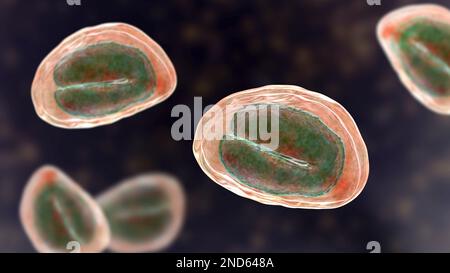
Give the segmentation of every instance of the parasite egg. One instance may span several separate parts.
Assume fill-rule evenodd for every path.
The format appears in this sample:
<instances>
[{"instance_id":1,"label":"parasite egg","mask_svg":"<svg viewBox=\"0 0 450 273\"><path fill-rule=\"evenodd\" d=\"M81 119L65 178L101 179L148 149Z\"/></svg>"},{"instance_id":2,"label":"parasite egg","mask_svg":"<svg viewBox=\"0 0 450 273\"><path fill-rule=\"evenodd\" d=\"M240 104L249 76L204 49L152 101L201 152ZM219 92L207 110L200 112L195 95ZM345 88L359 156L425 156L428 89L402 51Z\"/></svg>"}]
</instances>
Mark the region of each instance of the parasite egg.
<instances>
[{"instance_id":1,"label":"parasite egg","mask_svg":"<svg viewBox=\"0 0 450 273\"><path fill-rule=\"evenodd\" d=\"M403 7L388 14L381 19L377 28L377 36L387 56L402 82L417 100L431 110L441 114L450 114L450 10L437 5L423 4Z\"/></svg>"},{"instance_id":2,"label":"parasite egg","mask_svg":"<svg viewBox=\"0 0 450 273\"><path fill-rule=\"evenodd\" d=\"M369 166L367 149L358 129L350 114L339 104L324 95L295 86L283 85L272 85L235 93L223 99L206 112L200 121L195 134L193 149L195 157L203 171L215 182L238 195L266 204L297 208L323 209L343 206L355 198L363 189L368 178Z\"/></svg>"},{"instance_id":3,"label":"parasite egg","mask_svg":"<svg viewBox=\"0 0 450 273\"><path fill-rule=\"evenodd\" d=\"M148 174L135 177L127 180L107 191L96 199L102 208L109 222L111 233L111 241L109 247L112 251L119 252L154 252L159 251L167 247L174 241L180 230L184 219L185 205L185 200L184 193L178 181L173 177L163 174Z\"/></svg>"},{"instance_id":4,"label":"parasite egg","mask_svg":"<svg viewBox=\"0 0 450 273\"><path fill-rule=\"evenodd\" d=\"M174 67L168 57L160 46L143 32L135 27L122 23L109 23L91 27L85 28L71 35L60 43L42 62L37 70L32 86L32 98L35 109L39 117L45 121L55 126L65 128L89 128L112 123L146 109L164 100L172 94L175 88L177 79Z\"/></svg>"},{"instance_id":5,"label":"parasite egg","mask_svg":"<svg viewBox=\"0 0 450 273\"><path fill-rule=\"evenodd\" d=\"M24 191L21 202L20 209L20 218L26 233L37 251L46 253L63 252L71 252L72 248L78 246L78 252L100 252L109 245L110 235L108 223L101 209L91 197L73 181L61 171L55 167L49 166L44 166L36 171L30 179Z\"/></svg>"}]
</instances>

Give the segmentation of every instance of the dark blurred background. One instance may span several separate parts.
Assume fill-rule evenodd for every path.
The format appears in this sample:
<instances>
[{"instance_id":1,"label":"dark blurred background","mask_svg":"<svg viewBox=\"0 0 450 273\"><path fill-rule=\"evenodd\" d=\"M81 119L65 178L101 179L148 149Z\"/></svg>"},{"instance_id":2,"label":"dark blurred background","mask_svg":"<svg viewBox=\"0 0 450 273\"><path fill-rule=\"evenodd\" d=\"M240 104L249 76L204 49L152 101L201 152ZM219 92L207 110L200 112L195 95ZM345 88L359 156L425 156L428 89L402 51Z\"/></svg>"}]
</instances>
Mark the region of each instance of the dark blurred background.
<instances>
[{"instance_id":1,"label":"dark blurred background","mask_svg":"<svg viewBox=\"0 0 450 273\"><path fill-rule=\"evenodd\" d=\"M401 84L378 44L375 34L376 23L386 12L404 5L423 2L382 0L382 6L370 6L363 0L296 0L265 1L221 0L199 1L186 0L116 1L81 0L82 6L68 6L65 0L0 0L0 252L29 252L34 251L18 220L18 206L23 188L32 172L43 164L50 163L58 166L95 196L124 178L151 171L163 171L179 177L187 193L188 207L184 228L176 241L167 251L174 252L367 252L366 243L373 240L379 241L383 252L450 252L450 117L434 114L419 104ZM267 84L292 84L323 93L341 103L354 117L368 146L371 167L369 180L362 194L350 204L335 210L305 210L263 205L236 195L212 182L199 168L192 153L192 141L172 141L170 130L175 119L170 116L172 107L178 104L193 106L193 96L202 96L204 105L213 104L231 93ZM137 26L158 42L173 61L179 80L175 93L166 101L141 113L108 126L85 130L67 130L56 128L40 120L33 108L30 95L31 83L39 63L61 40L83 27L114 21L124 22ZM449 7L450 0L435 1Z\"/></svg>"}]
</instances>

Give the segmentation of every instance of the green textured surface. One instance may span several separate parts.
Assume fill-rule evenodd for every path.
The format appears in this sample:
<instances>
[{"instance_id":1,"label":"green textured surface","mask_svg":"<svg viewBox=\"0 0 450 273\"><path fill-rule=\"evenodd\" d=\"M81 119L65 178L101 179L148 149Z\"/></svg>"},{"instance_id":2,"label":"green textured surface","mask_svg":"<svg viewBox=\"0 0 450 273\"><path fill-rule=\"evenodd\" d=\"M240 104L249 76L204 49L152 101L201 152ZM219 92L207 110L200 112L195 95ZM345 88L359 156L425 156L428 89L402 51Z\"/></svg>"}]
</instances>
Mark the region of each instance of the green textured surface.
<instances>
[{"instance_id":1,"label":"green textured surface","mask_svg":"<svg viewBox=\"0 0 450 273\"><path fill-rule=\"evenodd\" d=\"M317 117L303 111L280 105L279 118L279 147L275 150L268 150L260 145L260 140L252 141L240 138L231 140L223 139L219 145L221 160L228 172L242 183L254 188L276 195L290 195L319 196L329 191L334 187L342 172L345 154L343 144L340 138L332 131Z\"/></svg>"},{"instance_id":2,"label":"green textured surface","mask_svg":"<svg viewBox=\"0 0 450 273\"><path fill-rule=\"evenodd\" d=\"M139 49L110 42L88 46L77 50L65 56L56 66L54 72L54 81L58 87L55 93L55 99L61 109L73 115L80 116L100 116L118 112L128 106L141 101L151 96L156 85L156 77L150 61Z\"/></svg>"},{"instance_id":3,"label":"green textured surface","mask_svg":"<svg viewBox=\"0 0 450 273\"><path fill-rule=\"evenodd\" d=\"M101 204L105 214L108 219L113 237L129 242L138 243L154 239L164 232L171 220L171 214L167 196L164 192L152 187L133 187L121 192L120 196L112 201L105 202Z\"/></svg>"},{"instance_id":4,"label":"green textured surface","mask_svg":"<svg viewBox=\"0 0 450 273\"><path fill-rule=\"evenodd\" d=\"M401 33L399 39L399 48L404 69L411 79L416 84L424 91L434 96L450 96L450 24L424 19L419 19L409 24Z\"/></svg>"},{"instance_id":5,"label":"green textured surface","mask_svg":"<svg viewBox=\"0 0 450 273\"><path fill-rule=\"evenodd\" d=\"M81 244L88 243L93 237L95 230L95 220L90 208L77 193L69 190L59 183L52 183L45 187L38 195L35 200L34 208L36 229L49 245L62 249L66 249L67 244L71 241L76 241Z\"/></svg>"}]
</instances>

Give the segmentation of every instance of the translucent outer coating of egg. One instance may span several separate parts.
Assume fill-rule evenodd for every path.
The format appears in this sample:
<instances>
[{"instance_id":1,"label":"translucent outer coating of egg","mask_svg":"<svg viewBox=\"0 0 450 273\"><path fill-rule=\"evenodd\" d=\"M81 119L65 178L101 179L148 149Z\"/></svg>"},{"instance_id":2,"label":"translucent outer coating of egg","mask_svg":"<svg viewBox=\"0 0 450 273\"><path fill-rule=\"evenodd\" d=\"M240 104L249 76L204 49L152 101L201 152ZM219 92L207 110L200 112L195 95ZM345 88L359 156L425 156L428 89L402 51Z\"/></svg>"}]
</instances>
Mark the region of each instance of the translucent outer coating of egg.
<instances>
[{"instance_id":1,"label":"translucent outer coating of egg","mask_svg":"<svg viewBox=\"0 0 450 273\"><path fill-rule=\"evenodd\" d=\"M324 209L335 208L345 205L357 197L364 187L368 178L369 170L369 163L367 150L365 144L355 123L350 115L341 105L324 95L295 86L285 85L269 85L232 94L218 102L202 117L196 131L193 146L194 155L202 170L215 182L238 195L257 201L264 204L277 205L294 208ZM272 194L242 183L229 173L220 158L220 139L208 139L203 137L203 127L207 127L215 117L214 113L221 112L227 107L227 115L232 115L246 105L263 104L280 104L281 105L304 111L320 118L322 122L338 135L344 144L345 156L342 173L335 185L330 191L318 196L308 196L297 194ZM223 128L230 130L226 123L227 118L223 117ZM233 134L229 130L223 134Z\"/></svg>"},{"instance_id":2,"label":"translucent outer coating of egg","mask_svg":"<svg viewBox=\"0 0 450 273\"><path fill-rule=\"evenodd\" d=\"M98 204L100 205L109 221L111 229L111 241L108 249L117 252L156 252L162 250L170 245L175 239L179 233L184 222L185 206L185 194L178 180L170 175L159 173L154 173L137 176L126 180L102 194L97 199ZM143 201L142 195L157 191L164 194L163 199L166 199L164 212L169 214L168 221L157 234L153 234L148 238L144 238L149 235L146 234L136 241L135 237L132 241L123 234L116 233L114 226L118 225L122 227L127 225L133 230L138 230L143 231L151 229L152 219L159 210L158 208L141 207L132 201L138 200ZM119 210L120 204L125 204ZM145 229L146 223L150 225ZM151 200L146 200L149 204Z\"/></svg>"},{"instance_id":3,"label":"translucent outer coating of egg","mask_svg":"<svg viewBox=\"0 0 450 273\"><path fill-rule=\"evenodd\" d=\"M430 22L444 23L450 29L450 11L446 8L441 6L430 4L420 4L407 6L393 11L384 16L379 22L377 28L377 36L379 41L391 64L404 85L415 98L425 106L436 113L443 114L450 114L450 96L446 95L442 96L433 95L426 91L423 86L420 86L414 76L409 73L405 67L399 54L399 38L403 30L412 22L416 22L419 20L427 20ZM448 64L444 64L447 68L448 74ZM446 52L448 57L450 52Z\"/></svg>"},{"instance_id":4,"label":"translucent outer coating of egg","mask_svg":"<svg viewBox=\"0 0 450 273\"><path fill-rule=\"evenodd\" d=\"M72 241L77 241L80 245L80 253L101 252L106 248L110 240L110 230L106 219L101 209L93 199L81 188L76 183L57 168L52 166L43 166L32 175L23 193L20 206L20 218L26 233L37 251L45 253L63 253L68 252L72 249L67 249L67 245ZM58 234L44 234L39 225L43 225L51 230L59 233L63 233L72 238L67 240L63 245L57 246L49 238L58 237ZM75 227L81 222L74 217L84 217L84 223L89 223L90 227L88 228L89 236L80 236L88 239L88 242L79 242L75 235L80 231L80 227ZM42 202L49 202L51 211L43 211L39 207ZM57 191L48 190L48 189L58 187ZM58 192L62 196L54 196L55 192ZM39 199L43 197L43 193L46 193L44 200Z\"/></svg>"},{"instance_id":5,"label":"translucent outer coating of egg","mask_svg":"<svg viewBox=\"0 0 450 273\"><path fill-rule=\"evenodd\" d=\"M89 128L113 123L123 118L128 117L146 109L168 98L173 92L176 86L177 80L176 73L172 63L161 47L143 32L135 27L122 23L108 23L82 29L63 40L42 62L38 68L33 81L31 95L36 112L41 119L55 126L65 128ZM111 43L120 45L143 54L151 64L151 68L149 68L154 76L151 95L139 101L127 105L119 111L101 115L91 116L75 115L62 109L55 98L56 91L59 87L55 81L55 67L65 58L67 58L76 52L102 43ZM118 84L122 83L119 79ZM96 112L94 108L92 112Z\"/></svg>"}]
</instances>

